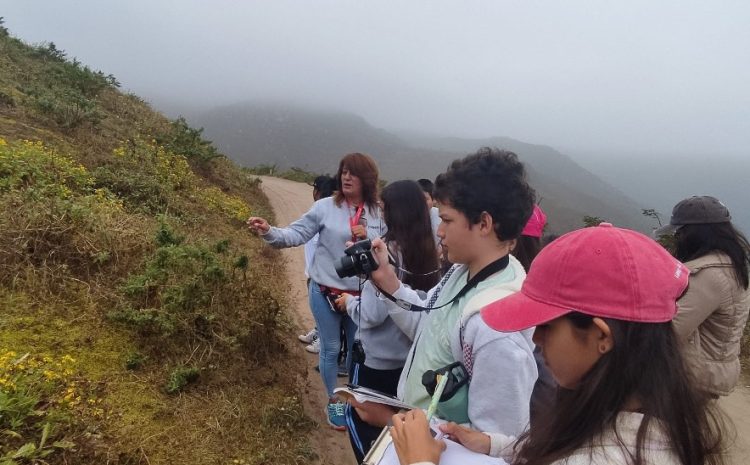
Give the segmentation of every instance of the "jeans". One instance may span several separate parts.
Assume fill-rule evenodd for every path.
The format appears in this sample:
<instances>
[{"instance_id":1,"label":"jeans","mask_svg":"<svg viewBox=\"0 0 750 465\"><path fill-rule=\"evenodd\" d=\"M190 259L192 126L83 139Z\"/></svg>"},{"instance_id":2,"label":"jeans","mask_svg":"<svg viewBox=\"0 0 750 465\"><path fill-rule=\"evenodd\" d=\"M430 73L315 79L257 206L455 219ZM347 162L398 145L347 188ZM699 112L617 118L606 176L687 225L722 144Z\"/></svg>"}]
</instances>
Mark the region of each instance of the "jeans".
<instances>
[{"instance_id":1,"label":"jeans","mask_svg":"<svg viewBox=\"0 0 750 465\"><path fill-rule=\"evenodd\" d=\"M333 391L337 384L337 369L340 344L340 329L343 321L347 342L348 351L347 355L346 366L350 366L351 348L353 344L356 331L356 324L347 314L333 311L330 305L316 282L310 280L308 291L310 307L318 329L320 342L319 363L320 373L329 398L333 398Z\"/></svg>"}]
</instances>

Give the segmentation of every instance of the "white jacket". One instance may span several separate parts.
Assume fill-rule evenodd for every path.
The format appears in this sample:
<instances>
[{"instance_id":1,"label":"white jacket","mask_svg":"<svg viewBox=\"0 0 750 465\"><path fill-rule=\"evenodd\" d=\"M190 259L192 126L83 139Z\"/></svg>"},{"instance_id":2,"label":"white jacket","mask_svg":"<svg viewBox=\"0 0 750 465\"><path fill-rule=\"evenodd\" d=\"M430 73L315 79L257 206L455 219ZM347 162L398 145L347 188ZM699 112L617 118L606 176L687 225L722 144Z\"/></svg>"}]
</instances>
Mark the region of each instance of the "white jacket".
<instances>
[{"instance_id":1,"label":"white jacket","mask_svg":"<svg viewBox=\"0 0 750 465\"><path fill-rule=\"evenodd\" d=\"M635 453L637 433L643 419L643 414L632 412L620 412L616 421L617 435L613 429L605 431L595 440L588 445L577 450L567 457L556 461L551 465L625 465L632 462L628 458ZM663 428L657 421L652 419L645 439L644 450L645 463L649 465L680 465L681 463L664 432ZM490 434L493 446L490 455L499 456L512 464L513 440L503 435ZM409 465L435 465L429 462L417 462Z\"/></svg>"}]
</instances>

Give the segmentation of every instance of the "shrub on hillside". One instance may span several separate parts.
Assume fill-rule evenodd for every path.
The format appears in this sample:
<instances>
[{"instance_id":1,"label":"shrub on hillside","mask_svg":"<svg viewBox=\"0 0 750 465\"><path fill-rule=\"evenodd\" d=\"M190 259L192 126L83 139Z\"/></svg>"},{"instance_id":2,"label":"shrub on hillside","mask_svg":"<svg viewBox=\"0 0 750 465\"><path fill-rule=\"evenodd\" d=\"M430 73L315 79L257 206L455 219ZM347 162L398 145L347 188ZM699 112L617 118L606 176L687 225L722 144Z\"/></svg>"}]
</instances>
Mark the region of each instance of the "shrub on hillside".
<instances>
[{"instance_id":1,"label":"shrub on hillside","mask_svg":"<svg viewBox=\"0 0 750 465\"><path fill-rule=\"evenodd\" d=\"M8 35L7 31L0 34L2 49L7 59L3 64L7 71L7 78L18 83L12 87L18 92L18 97L4 91L6 98L1 99L6 106L24 105L38 119L67 132L85 124L98 125L104 116L104 112L96 99L104 89L118 87L119 83L114 77L91 69L75 59L68 60L65 52L51 42L30 46ZM38 66L24 66L33 63Z\"/></svg>"},{"instance_id":2,"label":"shrub on hillside","mask_svg":"<svg viewBox=\"0 0 750 465\"><path fill-rule=\"evenodd\" d=\"M145 338L141 341L148 345L151 341L157 344L150 347L154 350L167 350L166 340L171 340L176 344L186 340L241 349L258 357L269 355L280 346L276 331L282 323L280 303L266 290L252 285L248 276L248 256L233 253L230 243L224 240L211 244L188 244L164 221L155 239L158 246L139 271L130 275L120 289L125 300L118 309L110 313L110 318L134 329Z\"/></svg>"},{"instance_id":3,"label":"shrub on hillside","mask_svg":"<svg viewBox=\"0 0 750 465\"><path fill-rule=\"evenodd\" d=\"M175 153L160 145L154 140L148 142L138 139L133 139L113 151L114 156L111 162L94 170L95 186L105 188L121 198L129 210L152 214L169 213L180 215L186 210L188 201L211 212L221 212L225 217L243 222L250 214L250 208L244 200L227 194L212 186L205 187L199 177L195 175L186 157Z\"/></svg>"},{"instance_id":4,"label":"shrub on hillside","mask_svg":"<svg viewBox=\"0 0 750 465\"><path fill-rule=\"evenodd\" d=\"M114 156L108 164L97 168L93 172L96 186L106 188L121 198L131 211L138 211L146 213L160 213L179 202L177 193L193 187L197 181L185 157L173 154L161 146L155 144L155 141L148 142L138 139L132 139L112 152Z\"/></svg>"},{"instance_id":5,"label":"shrub on hillside","mask_svg":"<svg viewBox=\"0 0 750 465\"><path fill-rule=\"evenodd\" d=\"M201 163L205 163L221 156L211 142L203 139L202 135L204 128L197 129L191 128L182 116L172 122L170 132L156 138L157 142L173 153L181 155L190 160Z\"/></svg>"},{"instance_id":6,"label":"shrub on hillside","mask_svg":"<svg viewBox=\"0 0 750 465\"><path fill-rule=\"evenodd\" d=\"M21 267L29 266L38 271L53 269L62 274L72 273L79 276L86 276L105 267L126 262L126 256L143 250L139 240L142 226L141 219L126 215L120 201L105 189L95 189L92 175L82 166L37 142L24 141L10 144L0 138L0 235L0 281L7 284L16 278Z\"/></svg>"}]
</instances>

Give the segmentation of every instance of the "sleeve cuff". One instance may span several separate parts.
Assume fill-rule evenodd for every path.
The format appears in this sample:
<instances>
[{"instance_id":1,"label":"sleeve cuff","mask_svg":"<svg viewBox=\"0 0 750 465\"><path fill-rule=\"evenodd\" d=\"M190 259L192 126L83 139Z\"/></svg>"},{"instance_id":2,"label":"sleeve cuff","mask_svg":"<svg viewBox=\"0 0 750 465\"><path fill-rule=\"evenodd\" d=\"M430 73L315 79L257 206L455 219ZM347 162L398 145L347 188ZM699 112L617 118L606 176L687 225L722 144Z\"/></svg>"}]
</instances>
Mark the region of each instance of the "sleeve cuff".
<instances>
[{"instance_id":1,"label":"sleeve cuff","mask_svg":"<svg viewBox=\"0 0 750 465\"><path fill-rule=\"evenodd\" d=\"M488 435L490 439L490 449L489 456L504 458L512 455L512 447L515 442L516 438L512 436L508 436L501 433L495 433L483 432Z\"/></svg>"},{"instance_id":2,"label":"sleeve cuff","mask_svg":"<svg viewBox=\"0 0 750 465\"><path fill-rule=\"evenodd\" d=\"M401 282L399 282L399 288L391 295L394 297L398 299L403 299L404 297L405 285ZM377 297L382 301L389 302L393 302L385 296L382 292L378 290L376 294L377 294Z\"/></svg>"}]
</instances>

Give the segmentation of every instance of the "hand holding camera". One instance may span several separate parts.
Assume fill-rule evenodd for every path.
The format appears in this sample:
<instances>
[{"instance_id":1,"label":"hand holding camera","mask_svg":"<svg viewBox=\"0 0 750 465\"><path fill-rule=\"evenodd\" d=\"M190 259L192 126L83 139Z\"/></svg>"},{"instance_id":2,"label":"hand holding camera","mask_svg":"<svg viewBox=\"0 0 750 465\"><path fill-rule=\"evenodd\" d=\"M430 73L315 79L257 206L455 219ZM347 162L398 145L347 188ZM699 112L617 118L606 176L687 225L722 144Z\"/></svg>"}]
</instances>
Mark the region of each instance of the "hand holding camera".
<instances>
[{"instance_id":1,"label":"hand holding camera","mask_svg":"<svg viewBox=\"0 0 750 465\"><path fill-rule=\"evenodd\" d=\"M389 266L382 266L373 271L370 275L373 282L382 290L392 294L400 287L400 282L393 267ZM386 244L381 238L377 238L372 241L372 253L375 259L379 263L389 263L389 252Z\"/></svg>"},{"instance_id":2,"label":"hand holding camera","mask_svg":"<svg viewBox=\"0 0 750 465\"><path fill-rule=\"evenodd\" d=\"M344 250L345 256L340 259L339 263L334 264L336 272L340 278L352 277L359 275L369 276L372 272L378 268L378 263L372 255L372 245L369 239L356 242ZM387 254L386 259L385 263L387 263Z\"/></svg>"}]
</instances>

